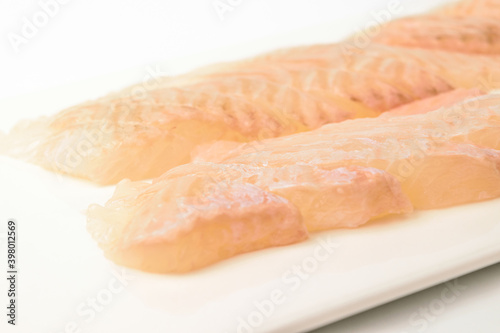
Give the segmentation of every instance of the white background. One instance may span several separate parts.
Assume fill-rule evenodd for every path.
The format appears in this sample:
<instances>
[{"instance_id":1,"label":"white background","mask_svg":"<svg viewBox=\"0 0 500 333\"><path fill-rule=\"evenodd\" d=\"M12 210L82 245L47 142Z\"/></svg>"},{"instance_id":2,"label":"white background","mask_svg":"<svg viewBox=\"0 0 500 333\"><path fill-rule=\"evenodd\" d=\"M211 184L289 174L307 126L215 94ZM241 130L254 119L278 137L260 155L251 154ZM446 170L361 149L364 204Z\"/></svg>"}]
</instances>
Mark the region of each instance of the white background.
<instances>
[{"instance_id":1,"label":"white background","mask_svg":"<svg viewBox=\"0 0 500 333\"><path fill-rule=\"evenodd\" d=\"M161 62L163 73L174 74L186 69L176 67L176 59L193 56L203 52L214 61L249 55L237 53L238 45L249 44L255 45L255 53L282 46L329 41L355 31L372 18L371 11L386 8L388 1L352 0L348 1L308 0L287 1L283 0L222 1L235 4L232 11L225 12L222 20L211 0L170 1L108 0L74 0L58 5L54 15L16 50L10 40L14 34L21 35L27 19L31 23L42 9L39 1L13 0L0 0L0 99L33 93L42 94L44 90L115 72L123 72L123 81L108 87L113 90L142 79L146 66L154 67ZM500 264L460 279L469 288L462 296L420 330L409 324L409 316L439 297L444 286L439 286L334 324L320 332L497 332L500 322L497 315L500 311ZM353 17L350 31L325 31L314 39L301 37L301 31L337 20L341 21L347 15ZM426 1L407 1L402 3L407 11L417 11ZM296 38L283 37L281 45L270 44L267 40L276 36L290 36L290 32L296 32ZM95 97L103 92L90 90L87 97ZM13 124L2 123L0 128L5 129ZM0 113L10 112L6 107ZM58 110L47 110L50 114Z\"/></svg>"},{"instance_id":2,"label":"white background","mask_svg":"<svg viewBox=\"0 0 500 333\"><path fill-rule=\"evenodd\" d=\"M0 98L38 90L125 69L138 65L144 65L228 46L236 47L247 42L302 29L324 23L330 23L352 14L358 15L361 19L352 23L352 31L362 28L362 24L371 18L370 10L385 8L390 0L351 0L347 1L317 0L221 0L225 2L235 3L234 9L225 13L222 21L214 7L214 0L64 0L68 4L60 5L55 15L24 44L19 45L19 52L14 51L9 40L9 34L21 34L25 17L30 21L42 10L38 1L20 0L0 0ZM407 9L419 6L422 1L401 1ZM310 43L327 39L324 35ZM50 0L39 0L44 3Z\"/></svg>"}]
</instances>

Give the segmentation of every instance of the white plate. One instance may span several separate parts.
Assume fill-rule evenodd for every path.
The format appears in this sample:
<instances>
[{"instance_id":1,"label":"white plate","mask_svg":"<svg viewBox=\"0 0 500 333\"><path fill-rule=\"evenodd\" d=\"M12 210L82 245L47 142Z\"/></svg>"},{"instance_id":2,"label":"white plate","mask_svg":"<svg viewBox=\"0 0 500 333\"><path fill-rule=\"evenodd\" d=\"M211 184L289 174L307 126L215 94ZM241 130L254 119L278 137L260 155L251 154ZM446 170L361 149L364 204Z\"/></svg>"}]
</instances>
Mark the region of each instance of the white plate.
<instances>
[{"instance_id":1,"label":"white plate","mask_svg":"<svg viewBox=\"0 0 500 333\"><path fill-rule=\"evenodd\" d=\"M496 262L500 261L500 199L436 211L418 212L409 217L384 219L355 230L336 230L317 234L309 241L296 245L266 250L239 256L193 274L178 276L153 275L127 270L127 276L134 278L116 293L109 292L121 288L114 275L123 271L106 261L84 228L85 219L81 211L91 201L104 201L113 188L99 188L64 177L60 177L8 158L2 158L0 170L1 198L1 219L15 218L19 223L20 279L20 329L24 332L33 332L43 326L47 332L63 332L67 323L76 322L83 332L284 332L293 332L311 329ZM273 306L272 314L266 318L255 302L268 305L275 293L282 293L285 302ZM238 330L239 318L253 325L252 330ZM322 249L321 241L333 240L331 255ZM98 298L98 310L89 310L90 298ZM292 270L299 266L305 272L302 278ZM93 313L96 317L86 322Z\"/></svg>"},{"instance_id":2,"label":"white plate","mask_svg":"<svg viewBox=\"0 0 500 333\"><path fill-rule=\"evenodd\" d=\"M414 213L410 216L384 219L355 230L337 230L316 234L308 241L296 245L266 250L239 256L195 273L181 276L153 275L119 268L106 261L85 229L84 209L92 202L104 203L113 191L113 187L100 188L80 181L50 173L33 166L0 156L0 220L2 224L10 218L17 219L19 226L19 324L15 332L69 332L73 331L98 333L103 332L291 332L309 330L449 279L500 261L500 199L441 210ZM5 130L19 119L53 112L67 106L141 79L145 70L141 68L25 97L0 101L0 126ZM326 26L232 50L234 58L278 45L312 42L324 39ZM185 69L216 60L221 51L174 63L169 61L169 67ZM132 280L121 283L117 276L124 272ZM334 245L329 254L322 244L331 240ZM0 279L0 290L6 290L5 279ZM297 267L305 272L299 274L294 271Z\"/></svg>"}]
</instances>

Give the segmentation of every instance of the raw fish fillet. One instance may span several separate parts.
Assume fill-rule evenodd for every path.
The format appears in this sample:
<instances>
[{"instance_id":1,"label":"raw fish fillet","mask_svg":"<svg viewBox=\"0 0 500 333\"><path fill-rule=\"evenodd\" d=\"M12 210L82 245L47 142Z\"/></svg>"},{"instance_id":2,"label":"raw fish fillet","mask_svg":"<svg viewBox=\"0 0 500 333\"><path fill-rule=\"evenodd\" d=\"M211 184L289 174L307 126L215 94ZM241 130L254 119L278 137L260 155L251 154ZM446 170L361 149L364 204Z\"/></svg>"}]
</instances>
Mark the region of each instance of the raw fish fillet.
<instances>
[{"instance_id":1,"label":"raw fish fillet","mask_svg":"<svg viewBox=\"0 0 500 333\"><path fill-rule=\"evenodd\" d=\"M485 92L500 87L499 23L500 5L498 0L475 0L449 5L425 15L400 19L386 24L366 43L360 44L355 35L340 43L298 47L280 50L246 60L209 66L174 78L162 78L157 86L136 85L119 92L66 109L53 116L20 123L0 143L0 152L38 164L47 169L87 179L100 184L113 184L125 178L138 180L156 177L174 167L191 161L191 156L203 145L218 141L248 142L313 130L326 124L359 118L378 116L383 112L458 89L480 89Z\"/></svg>"},{"instance_id":2,"label":"raw fish fillet","mask_svg":"<svg viewBox=\"0 0 500 333\"><path fill-rule=\"evenodd\" d=\"M500 94L491 94L464 101L453 106L424 114L409 116L357 119L337 124L330 124L313 131L267 140L250 145L243 144L237 145L223 142L207 147L195 160L223 163L249 164L255 166L278 167L292 163L318 166L326 169L349 165L356 165L373 167L388 171L402 182L403 189L416 208L426 209L443 207L495 197L500 193L500 184L497 179L500 175L497 168L500 145ZM459 178L478 185L471 188L465 187L456 177L463 172L469 176ZM424 190L427 195L422 195Z\"/></svg>"},{"instance_id":3,"label":"raw fish fillet","mask_svg":"<svg viewBox=\"0 0 500 333\"><path fill-rule=\"evenodd\" d=\"M258 168L249 166L204 163L200 164L187 164L173 169L152 183L123 181L119 184L114 195L104 207L93 205L88 210L88 229L108 258L122 265L154 272L183 272L203 267L209 264L237 254L273 246L284 245L300 241L307 237L307 230L315 231L341 227L357 227L371 219L389 214L410 212L412 207L396 179L386 172L372 168L350 167L325 170L308 166L291 166L276 168Z\"/></svg>"},{"instance_id":4,"label":"raw fish fillet","mask_svg":"<svg viewBox=\"0 0 500 333\"><path fill-rule=\"evenodd\" d=\"M137 180L155 177L175 166L189 162L191 154L199 145L220 140L245 142L311 130L326 124L359 117L372 117L397 106L458 88L471 88L486 85L496 86L493 78L500 77L500 57L470 55L429 50L414 50L375 44L347 59L337 45L318 46L271 55L255 62L255 67L237 71L235 75L224 72L220 74L208 74L192 82L150 90L145 99L136 99L132 96L107 97L67 109L54 116L21 123L13 129L0 146L3 153L36 163L48 169L87 179L100 184L113 184L125 178ZM274 70L272 64L279 61Z\"/></svg>"}]
</instances>

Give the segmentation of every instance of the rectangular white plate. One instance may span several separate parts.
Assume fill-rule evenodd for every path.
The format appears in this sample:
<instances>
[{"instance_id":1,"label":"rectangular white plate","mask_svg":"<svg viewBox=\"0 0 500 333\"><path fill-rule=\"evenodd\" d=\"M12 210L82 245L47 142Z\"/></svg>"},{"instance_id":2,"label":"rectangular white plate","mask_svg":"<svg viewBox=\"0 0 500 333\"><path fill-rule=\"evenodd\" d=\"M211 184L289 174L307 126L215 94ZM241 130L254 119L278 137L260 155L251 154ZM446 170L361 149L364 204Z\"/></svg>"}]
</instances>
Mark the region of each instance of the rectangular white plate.
<instances>
[{"instance_id":1,"label":"rectangular white plate","mask_svg":"<svg viewBox=\"0 0 500 333\"><path fill-rule=\"evenodd\" d=\"M198 332L291 332L309 330L438 283L500 261L500 199L436 211L416 212L410 216L384 219L354 230L335 230L314 235L309 241L292 246L270 249L239 256L195 273L179 276L156 275L121 269L106 261L85 229L84 209L92 202L103 203L112 193L113 187L100 188L87 183L50 173L33 166L0 156L0 232L5 231L5 222L12 217L19 223L19 326L15 328L16 332ZM0 101L0 125L4 131L19 119L52 113L64 107L107 92L142 78L142 68L24 97ZM302 33L273 39L233 50L234 57L244 56L274 45L313 43L324 37L328 27L319 27ZM184 69L217 59L217 52L178 62L175 67ZM345 31L350 19L331 26L329 31ZM322 244L330 240L335 244L330 254ZM0 278L0 290L6 290L5 280ZM130 280L120 280L117 276L125 273ZM3 260L0 269L5 269ZM342 37L331 35L331 39Z\"/></svg>"}]
</instances>

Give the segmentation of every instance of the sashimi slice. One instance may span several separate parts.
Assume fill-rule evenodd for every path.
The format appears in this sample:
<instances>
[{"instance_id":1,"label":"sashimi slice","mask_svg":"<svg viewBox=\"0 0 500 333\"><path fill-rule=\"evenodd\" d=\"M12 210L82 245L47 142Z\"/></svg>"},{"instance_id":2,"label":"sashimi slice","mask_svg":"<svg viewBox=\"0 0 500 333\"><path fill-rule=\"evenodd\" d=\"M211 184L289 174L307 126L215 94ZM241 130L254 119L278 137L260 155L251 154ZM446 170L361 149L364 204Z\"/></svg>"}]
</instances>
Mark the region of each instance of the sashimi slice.
<instances>
[{"instance_id":1,"label":"sashimi slice","mask_svg":"<svg viewBox=\"0 0 500 333\"><path fill-rule=\"evenodd\" d=\"M396 179L387 173L373 168L354 167L340 168L328 171L307 166L290 166L279 168L257 168L244 165L204 164L189 164L175 168L151 183L125 181L119 184L113 197L103 207L95 205L89 209L88 229L104 251L107 257L119 264L143 270L157 272L183 272L195 269L240 253L302 241L307 235L302 220L309 231L313 231L344 227L355 227L365 223L370 219L390 214L411 212L412 207ZM296 212L295 207L300 211L300 215Z\"/></svg>"}]
</instances>

